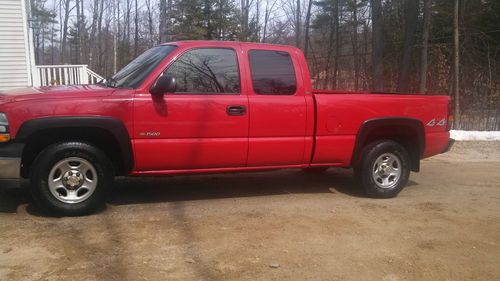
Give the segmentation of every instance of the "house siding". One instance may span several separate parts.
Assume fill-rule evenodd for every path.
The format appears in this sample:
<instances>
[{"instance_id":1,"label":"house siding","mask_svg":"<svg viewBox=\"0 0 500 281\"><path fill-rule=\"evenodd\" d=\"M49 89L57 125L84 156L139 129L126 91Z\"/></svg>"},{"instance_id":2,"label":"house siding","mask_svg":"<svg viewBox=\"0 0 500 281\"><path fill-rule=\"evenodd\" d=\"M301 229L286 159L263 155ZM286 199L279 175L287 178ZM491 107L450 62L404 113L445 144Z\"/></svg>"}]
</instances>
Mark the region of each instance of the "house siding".
<instances>
[{"instance_id":1,"label":"house siding","mask_svg":"<svg viewBox=\"0 0 500 281\"><path fill-rule=\"evenodd\" d=\"M0 90L12 88L31 86L31 61L29 45L26 8L26 2L23 0L0 0Z\"/></svg>"}]
</instances>

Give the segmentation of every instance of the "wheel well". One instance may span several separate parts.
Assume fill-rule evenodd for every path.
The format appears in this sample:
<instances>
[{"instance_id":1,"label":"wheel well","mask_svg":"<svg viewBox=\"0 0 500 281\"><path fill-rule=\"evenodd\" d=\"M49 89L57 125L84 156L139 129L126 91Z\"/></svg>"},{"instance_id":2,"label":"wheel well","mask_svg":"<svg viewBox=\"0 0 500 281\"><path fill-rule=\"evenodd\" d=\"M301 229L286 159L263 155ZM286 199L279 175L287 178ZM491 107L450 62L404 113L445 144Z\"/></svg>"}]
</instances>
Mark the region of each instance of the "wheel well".
<instances>
[{"instance_id":1,"label":"wheel well","mask_svg":"<svg viewBox=\"0 0 500 281\"><path fill-rule=\"evenodd\" d=\"M412 171L418 172L420 168L420 160L423 153L425 142L423 128L424 127L405 124L385 124L387 125L380 124L364 131L363 133L358 134L358 137L353 157L352 166L357 165L361 159L361 153L363 148L367 145L375 141L382 140L391 140L397 142L405 148L409 154L411 161L411 167Z\"/></svg>"},{"instance_id":2,"label":"wheel well","mask_svg":"<svg viewBox=\"0 0 500 281\"><path fill-rule=\"evenodd\" d=\"M126 173L126 170L119 143L113 135L113 134L106 130L101 128L80 128L59 128L43 129L31 135L26 141L22 156L22 166L21 173L22 177L27 178L29 177L31 165L42 150L48 146L56 143L72 141L84 142L95 146L104 152L112 162L114 166L116 175L122 175Z\"/></svg>"}]
</instances>

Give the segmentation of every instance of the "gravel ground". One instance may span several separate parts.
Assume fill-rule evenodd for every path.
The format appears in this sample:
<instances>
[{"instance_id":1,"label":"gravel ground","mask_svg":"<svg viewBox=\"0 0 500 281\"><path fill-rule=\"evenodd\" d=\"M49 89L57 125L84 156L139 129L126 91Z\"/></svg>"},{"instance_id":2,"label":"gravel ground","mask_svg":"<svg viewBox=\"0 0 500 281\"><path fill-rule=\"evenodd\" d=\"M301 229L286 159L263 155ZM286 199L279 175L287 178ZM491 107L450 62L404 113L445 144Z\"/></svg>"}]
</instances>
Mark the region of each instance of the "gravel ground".
<instances>
[{"instance_id":1,"label":"gravel ground","mask_svg":"<svg viewBox=\"0 0 500 281\"><path fill-rule=\"evenodd\" d=\"M294 170L241 174L211 175L119 180L107 207L96 215L76 218L57 218L44 216L31 202L27 193L22 189L0 188L0 280L298 280L500 280L500 142L460 142L447 154L424 160L421 173L412 174L410 184L397 198L382 200L364 198L354 184L349 170L331 169L324 174L310 175Z\"/></svg>"}]
</instances>

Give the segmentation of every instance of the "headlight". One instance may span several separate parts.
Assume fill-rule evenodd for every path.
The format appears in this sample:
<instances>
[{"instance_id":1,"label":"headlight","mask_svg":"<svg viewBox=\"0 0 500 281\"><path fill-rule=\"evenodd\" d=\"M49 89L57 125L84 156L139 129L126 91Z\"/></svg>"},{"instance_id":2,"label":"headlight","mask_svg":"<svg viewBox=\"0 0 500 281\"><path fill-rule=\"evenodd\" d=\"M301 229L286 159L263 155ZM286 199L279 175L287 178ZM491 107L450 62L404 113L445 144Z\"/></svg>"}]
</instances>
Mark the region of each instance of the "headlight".
<instances>
[{"instance_id":1,"label":"headlight","mask_svg":"<svg viewBox=\"0 0 500 281\"><path fill-rule=\"evenodd\" d=\"M0 113L0 143L9 141L10 139L9 129L9 125L7 117L5 113Z\"/></svg>"}]
</instances>

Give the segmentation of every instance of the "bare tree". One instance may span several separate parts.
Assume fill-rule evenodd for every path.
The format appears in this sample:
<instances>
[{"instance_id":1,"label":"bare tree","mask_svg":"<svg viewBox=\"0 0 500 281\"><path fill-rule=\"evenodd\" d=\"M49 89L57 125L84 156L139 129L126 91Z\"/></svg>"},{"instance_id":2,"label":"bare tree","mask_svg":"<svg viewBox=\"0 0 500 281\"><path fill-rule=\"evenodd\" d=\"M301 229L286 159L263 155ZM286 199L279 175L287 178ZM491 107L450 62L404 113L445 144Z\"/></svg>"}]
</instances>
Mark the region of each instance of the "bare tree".
<instances>
[{"instance_id":1,"label":"bare tree","mask_svg":"<svg viewBox=\"0 0 500 281\"><path fill-rule=\"evenodd\" d=\"M62 63L65 63L66 57L66 49L68 29L68 23L71 11L74 7L70 9L71 0L62 0L61 4L65 5L64 6L63 26L62 31L61 55L61 59Z\"/></svg>"},{"instance_id":2,"label":"bare tree","mask_svg":"<svg viewBox=\"0 0 500 281\"><path fill-rule=\"evenodd\" d=\"M159 20L159 39L160 43L168 41L167 40L167 0L160 0L159 7L160 11Z\"/></svg>"},{"instance_id":3,"label":"bare tree","mask_svg":"<svg viewBox=\"0 0 500 281\"><path fill-rule=\"evenodd\" d=\"M459 8L459 0L454 0L454 20L453 24L454 34L454 60L453 58L454 64L454 72L453 81L455 112L456 120L455 127L459 125L460 119L460 111L459 88L459 75L460 71L459 66L460 59L459 54Z\"/></svg>"},{"instance_id":4,"label":"bare tree","mask_svg":"<svg viewBox=\"0 0 500 281\"><path fill-rule=\"evenodd\" d=\"M397 92L408 92L410 85L410 80L411 60L413 52L415 38L415 34L418 18L418 1L412 0L405 0L404 8L405 24L405 30L403 55L400 61L399 74Z\"/></svg>"},{"instance_id":5,"label":"bare tree","mask_svg":"<svg viewBox=\"0 0 500 281\"><path fill-rule=\"evenodd\" d=\"M249 15L252 2L251 0L242 0L240 1L241 17L241 25L240 40L243 41L247 41L248 39L249 27L248 29L249 23Z\"/></svg>"},{"instance_id":6,"label":"bare tree","mask_svg":"<svg viewBox=\"0 0 500 281\"><path fill-rule=\"evenodd\" d=\"M159 13L159 41L160 43L170 41L171 26L170 21L172 17L172 0L160 0L159 5L160 10Z\"/></svg>"},{"instance_id":7,"label":"bare tree","mask_svg":"<svg viewBox=\"0 0 500 281\"><path fill-rule=\"evenodd\" d=\"M98 0L94 0L93 3L92 11L92 15L91 32L90 31L91 36L91 40L97 41L97 26L99 15L99 2ZM96 44L92 44L90 45L89 58L89 64L92 68L94 65L94 57L96 52L96 48L97 48Z\"/></svg>"},{"instance_id":8,"label":"bare tree","mask_svg":"<svg viewBox=\"0 0 500 281\"><path fill-rule=\"evenodd\" d=\"M138 2L139 1L135 0L135 9L134 28L134 32L135 30L134 37L134 56L135 58L138 54L139 34L139 15Z\"/></svg>"},{"instance_id":9,"label":"bare tree","mask_svg":"<svg viewBox=\"0 0 500 281\"><path fill-rule=\"evenodd\" d=\"M357 0L353 0L351 4L352 14L352 47L353 53L354 75L354 90L358 91L359 87L359 67L358 44L358 2Z\"/></svg>"},{"instance_id":10,"label":"bare tree","mask_svg":"<svg viewBox=\"0 0 500 281\"><path fill-rule=\"evenodd\" d=\"M422 44L421 56L420 71L420 79L419 92L423 93L426 92L428 61L428 55L429 37L431 21L431 10L432 0L424 0L424 21L423 25Z\"/></svg>"},{"instance_id":11,"label":"bare tree","mask_svg":"<svg viewBox=\"0 0 500 281\"><path fill-rule=\"evenodd\" d=\"M148 47L152 47L151 46L153 43L154 34L153 25L153 18L151 8L151 0L146 0L147 13L148 25L149 34Z\"/></svg>"},{"instance_id":12,"label":"bare tree","mask_svg":"<svg viewBox=\"0 0 500 281\"><path fill-rule=\"evenodd\" d=\"M309 32L310 26L311 10L313 2L312 0L309 0L308 5L306 16L305 29L305 37L304 50L304 54L307 60L308 55L309 43Z\"/></svg>"},{"instance_id":13,"label":"bare tree","mask_svg":"<svg viewBox=\"0 0 500 281\"><path fill-rule=\"evenodd\" d=\"M301 0L296 0L296 8L295 25L295 29L296 45L299 49L301 46Z\"/></svg>"},{"instance_id":14,"label":"bare tree","mask_svg":"<svg viewBox=\"0 0 500 281\"><path fill-rule=\"evenodd\" d=\"M335 38L335 50L334 57L333 78L333 84L332 88L337 90L338 82L339 65L340 49L341 45L340 28L340 8L339 1L341 0L336 0L335 3L334 10L334 14Z\"/></svg>"},{"instance_id":15,"label":"bare tree","mask_svg":"<svg viewBox=\"0 0 500 281\"><path fill-rule=\"evenodd\" d=\"M81 49L82 37L81 16L80 4L81 2L80 0L76 0L76 4L75 2L76 7L76 11L77 15L76 20L77 18L76 30L76 34L78 38L77 43L76 49L77 55L77 63L81 63L80 62L82 59L82 51Z\"/></svg>"},{"instance_id":16,"label":"bare tree","mask_svg":"<svg viewBox=\"0 0 500 281\"><path fill-rule=\"evenodd\" d=\"M383 72L383 55L384 57L383 49L384 41L383 28L382 9L381 0L371 0L372 22L372 73L372 86L373 90L377 91L381 91L384 87Z\"/></svg>"},{"instance_id":17,"label":"bare tree","mask_svg":"<svg viewBox=\"0 0 500 281\"><path fill-rule=\"evenodd\" d=\"M272 2L270 5L270 0L266 0L266 4L264 18L263 34L262 38L262 42L266 42L267 36L267 32L268 26L270 19L271 14L274 12L274 8L277 2L277 0L272 0Z\"/></svg>"}]
</instances>

